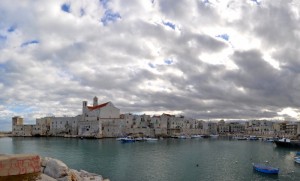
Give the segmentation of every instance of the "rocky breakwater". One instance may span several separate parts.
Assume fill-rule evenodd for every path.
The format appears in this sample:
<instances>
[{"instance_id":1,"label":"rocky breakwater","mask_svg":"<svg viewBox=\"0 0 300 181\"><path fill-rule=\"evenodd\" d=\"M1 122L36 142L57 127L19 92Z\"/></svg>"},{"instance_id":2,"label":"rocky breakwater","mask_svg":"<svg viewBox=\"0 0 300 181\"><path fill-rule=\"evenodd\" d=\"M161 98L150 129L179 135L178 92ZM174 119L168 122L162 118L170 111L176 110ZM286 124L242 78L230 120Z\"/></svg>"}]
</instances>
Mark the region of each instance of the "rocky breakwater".
<instances>
[{"instance_id":1,"label":"rocky breakwater","mask_svg":"<svg viewBox=\"0 0 300 181\"><path fill-rule=\"evenodd\" d=\"M59 160L52 158L48 157L42 158L38 155L26 154L27 155L21 154L23 155L0 155L0 181L5 180L16 181L20 181L24 180L29 181L92 181L90 180L97 181L109 181L109 179L105 179L100 175L92 173L82 170L79 171L69 168L66 164Z\"/></svg>"}]
</instances>

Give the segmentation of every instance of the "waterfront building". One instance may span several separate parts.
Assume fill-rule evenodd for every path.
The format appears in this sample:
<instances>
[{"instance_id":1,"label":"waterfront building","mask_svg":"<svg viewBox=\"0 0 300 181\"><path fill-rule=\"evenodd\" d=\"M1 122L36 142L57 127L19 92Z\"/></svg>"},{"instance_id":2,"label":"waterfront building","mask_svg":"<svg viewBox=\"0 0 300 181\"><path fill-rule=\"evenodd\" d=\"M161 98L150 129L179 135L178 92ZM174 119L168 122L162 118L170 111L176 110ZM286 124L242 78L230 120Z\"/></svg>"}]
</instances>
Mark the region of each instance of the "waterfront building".
<instances>
[{"instance_id":1,"label":"waterfront building","mask_svg":"<svg viewBox=\"0 0 300 181\"><path fill-rule=\"evenodd\" d=\"M79 116L71 117L66 117L68 116L62 117L50 117L42 118L40 121L41 124L44 128L45 126L44 130L48 128L48 124L50 123L50 128L46 135L48 134L54 136L76 135L78 134L78 123L81 118L81 115L77 115Z\"/></svg>"},{"instance_id":2,"label":"waterfront building","mask_svg":"<svg viewBox=\"0 0 300 181\"><path fill-rule=\"evenodd\" d=\"M224 120L220 120L218 123L218 126L217 130L218 128L218 133L222 135L225 135L230 133L230 127L228 123L227 122L226 124Z\"/></svg>"},{"instance_id":3,"label":"waterfront building","mask_svg":"<svg viewBox=\"0 0 300 181\"><path fill-rule=\"evenodd\" d=\"M218 134L218 124L215 122L209 122L208 125L208 134Z\"/></svg>"},{"instance_id":4,"label":"waterfront building","mask_svg":"<svg viewBox=\"0 0 300 181\"><path fill-rule=\"evenodd\" d=\"M296 123L287 123L286 126L286 130L285 131L286 135L291 136L296 136L297 134L298 124Z\"/></svg>"},{"instance_id":5,"label":"waterfront building","mask_svg":"<svg viewBox=\"0 0 300 181\"><path fill-rule=\"evenodd\" d=\"M275 122L273 126L274 132L274 136L279 137L284 137L286 134L286 124L288 123L284 122L276 122L276 124Z\"/></svg>"},{"instance_id":6,"label":"waterfront building","mask_svg":"<svg viewBox=\"0 0 300 181\"><path fill-rule=\"evenodd\" d=\"M274 123L273 121L263 120L252 120L247 123L246 124L245 132L250 135L265 136L270 136L274 135Z\"/></svg>"},{"instance_id":7,"label":"waterfront building","mask_svg":"<svg viewBox=\"0 0 300 181\"><path fill-rule=\"evenodd\" d=\"M230 123L229 124L229 132L232 134L243 134L245 131L245 124L244 124L237 122L232 122Z\"/></svg>"},{"instance_id":8,"label":"waterfront building","mask_svg":"<svg viewBox=\"0 0 300 181\"><path fill-rule=\"evenodd\" d=\"M12 118L12 135L15 136L22 136L24 135L23 124L24 119L23 118L19 116L16 116Z\"/></svg>"},{"instance_id":9,"label":"waterfront building","mask_svg":"<svg viewBox=\"0 0 300 181\"><path fill-rule=\"evenodd\" d=\"M297 122L297 126L298 124L297 129L297 135L299 138L300 134L300 122Z\"/></svg>"},{"instance_id":10,"label":"waterfront building","mask_svg":"<svg viewBox=\"0 0 300 181\"><path fill-rule=\"evenodd\" d=\"M98 104L98 98L95 96L93 100L93 106L88 106L88 102L87 101L83 101L82 108L82 118L78 123L78 136L83 137L93 137L100 138L105 137L105 133L107 133L112 132L109 130L113 130L121 134L122 130L118 130L123 128L122 126L118 125L119 121L121 121L120 116L120 109L116 108L111 102L107 102L102 104ZM110 122L115 122L111 124L107 123ZM110 128L111 125L114 128ZM106 125L106 130L105 128Z\"/></svg>"},{"instance_id":11,"label":"waterfront building","mask_svg":"<svg viewBox=\"0 0 300 181\"><path fill-rule=\"evenodd\" d=\"M37 128L36 127L35 125L24 125L23 121L25 120L22 117L16 116L12 118L12 135L15 136L32 136L33 129Z\"/></svg>"},{"instance_id":12,"label":"waterfront building","mask_svg":"<svg viewBox=\"0 0 300 181\"><path fill-rule=\"evenodd\" d=\"M24 121L22 117L16 116L12 118L12 136L42 136L91 137L99 138L110 137L116 137L130 135L143 136L150 137L187 135L202 134L244 134L262 136L294 136L300 133L299 123L289 123L285 122L281 123L265 120L254 120L242 122L225 122L223 119L218 122L208 122L185 117L181 115L177 116L169 114L165 114L152 116L144 114L142 115L135 115L130 113L120 114L120 109L114 106L113 102L109 102L98 104L98 98L94 96L92 105L88 105L87 101L82 101L82 112L80 115L71 117L45 117L36 119L36 124L30 125L23 124Z\"/></svg>"}]
</instances>

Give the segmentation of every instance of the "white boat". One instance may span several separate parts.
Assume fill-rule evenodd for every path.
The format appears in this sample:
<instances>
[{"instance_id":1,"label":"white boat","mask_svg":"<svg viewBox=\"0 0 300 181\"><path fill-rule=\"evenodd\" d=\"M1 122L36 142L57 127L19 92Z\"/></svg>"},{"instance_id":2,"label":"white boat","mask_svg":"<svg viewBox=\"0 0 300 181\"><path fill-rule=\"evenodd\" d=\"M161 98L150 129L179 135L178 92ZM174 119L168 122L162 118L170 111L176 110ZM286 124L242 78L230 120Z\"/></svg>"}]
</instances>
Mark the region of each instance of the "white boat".
<instances>
[{"instance_id":1,"label":"white boat","mask_svg":"<svg viewBox=\"0 0 300 181\"><path fill-rule=\"evenodd\" d=\"M136 140L134 141L144 141L145 139L146 138L138 137L134 139Z\"/></svg>"},{"instance_id":2,"label":"white boat","mask_svg":"<svg viewBox=\"0 0 300 181\"><path fill-rule=\"evenodd\" d=\"M274 139L272 138L266 138L265 141L268 142L274 142Z\"/></svg>"},{"instance_id":3,"label":"white boat","mask_svg":"<svg viewBox=\"0 0 300 181\"><path fill-rule=\"evenodd\" d=\"M188 138L184 135L181 135L176 137L179 139L186 139Z\"/></svg>"},{"instance_id":4,"label":"white boat","mask_svg":"<svg viewBox=\"0 0 300 181\"><path fill-rule=\"evenodd\" d=\"M129 143L137 141L133 138L129 136L127 137L125 137L121 139L121 142L124 143Z\"/></svg>"},{"instance_id":5,"label":"white boat","mask_svg":"<svg viewBox=\"0 0 300 181\"><path fill-rule=\"evenodd\" d=\"M219 135L215 134L217 135L213 134L209 136L212 138L218 138Z\"/></svg>"},{"instance_id":6,"label":"white boat","mask_svg":"<svg viewBox=\"0 0 300 181\"><path fill-rule=\"evenodd\" d=\"M295 162L300 164L300 157L295 157L294 162L295 160Z\"/></svg>"},{"instance_id":7,"label":"white boat","mask_svg":"<svg viewBox=\"0 0 300 181\"><path fill-rule=\"evenodd\" d=\"M240 137L236 136L238 137L233 137L233 139L240 140L247 140L247 138L245 137Z\"/></svg>"},{"instance_id":8,"label":"white boat","mask_svg":"<svg viewBox=\"0 0 300 181\"><path fill-rule=\"evenodd\" d=\"M144 138L145 141L158 141L158 139L156 138Z\"/></svg>"},{"instance_id":9,"label":"white boat","mask_svg":"<svg viewBox=\"0 0 300 181\"><path fill-rule=\"evenodd\" d=\"M121 140L127 137L119 137L115 139L118 141L122 141Z\"/></svg>"},{"instance_id":10,"label":"white boat","mask_svg":"<svg viewBox=\"0 0 300 181\"><path fill-rule=\"evenodd\" d=\"M202 135L191 135L191 137L192 139L197 138L202 138Z\"/></svg>"},{"instance_id":11,"label":"white boat","mask_svg":"<svg viewBox=\"0 0 300 181\"><path fill-rule=\"evenodd\" d=\"M279 142L291 142L290 139L286 138L282 138L277 141Z\"/></svg>"}]
</instances>

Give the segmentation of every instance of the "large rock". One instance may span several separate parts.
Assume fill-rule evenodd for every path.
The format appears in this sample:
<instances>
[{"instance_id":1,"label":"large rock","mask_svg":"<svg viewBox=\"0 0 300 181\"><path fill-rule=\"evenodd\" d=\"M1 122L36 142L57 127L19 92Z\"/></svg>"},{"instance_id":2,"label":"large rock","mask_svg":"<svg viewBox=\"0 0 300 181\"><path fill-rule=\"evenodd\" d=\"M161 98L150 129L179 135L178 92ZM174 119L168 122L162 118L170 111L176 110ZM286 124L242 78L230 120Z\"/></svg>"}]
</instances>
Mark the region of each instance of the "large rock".
<instances>
[{"instance_id":1,"label":"large rock","mask_svg":"<svg viewBox=\"0 0 300 181\"><path fill-rule=\"evenodd\" d=\"M9 176L27 174L40 172L40 159L39 155L33 154L17 154L13 155L0 155L0 176Z\"/></svg>"},{"instance_id":2,"label":"large rock","mask_svg":"<svg viewBox=\"0 0 300 181\"><path fill-rule=\"evenodd\" d=\"M39 175L41 176L35 181L57 181L57 180L47 175L43 174Z\"/></svg>"},{"instance_id":3,"label":"large rock","mask_svg":"<svg viewBox=\"0 0 300 181\"><path fill-rule=\"evenodd\" d=\"M83 181L92 181L90 180L97 181L103 181L103 177L100 175L94 173L90 173L84 170L80 170L80 177L81 177Z\"/></svg>"},{"instance_id":4,"label":"large rock","mask_svg":"<svg viewBox=\"0 0 300 181\"><path fill-rule=\"evenodd\" d=\"M49 176L56 179L61 178L62 178L68 175L68 170L69 170L66 164L59 160L47 157L42 161L42 166L45 165L44 173Z\"/></svg>"},{"instance_id":5,"label":"large rock","mask_svg":"<svg viewBox=\"0 0 300 181\"><path fill-rule=\"evenodd\" d=\"M72 169L70 169L69 174L71 176L71 180L74 181L82 181L83 180L80 176L80 172L76 170Z\"/></svg>"}]
</instances>

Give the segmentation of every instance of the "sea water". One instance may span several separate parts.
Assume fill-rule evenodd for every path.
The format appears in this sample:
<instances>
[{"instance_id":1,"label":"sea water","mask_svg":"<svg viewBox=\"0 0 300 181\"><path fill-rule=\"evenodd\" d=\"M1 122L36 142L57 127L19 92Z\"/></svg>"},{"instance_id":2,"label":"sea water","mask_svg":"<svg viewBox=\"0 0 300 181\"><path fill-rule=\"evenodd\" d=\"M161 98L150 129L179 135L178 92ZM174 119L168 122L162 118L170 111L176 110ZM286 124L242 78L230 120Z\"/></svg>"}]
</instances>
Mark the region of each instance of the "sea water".
<instances>
[{"instance_id":1,"label":"sea water","mask_svg":"<svg viewBox=\"0 0 300 181\"><path fill-rule=\"evenodd\" d=\"M63 161L70 167L78 170L82 169L102 175L104 178L108 178L112 181L146 181L150 180L159 181L183 181L210 180L214 181L219 180L225 181L250 180L300 180L300 164L294 163L294 157L297 150L286 149L277 147L272 143L260 141L242 141L227 139L165 139L154 142L148 142L122 143L113 139L81 139L73 138L16 137L12 138L0 138L0 154L35 153L39 154L44 157L52 157ZM259 173L253 170L252 163L265 163L271 166L279 167L280 171L278 176L272 176Z\"/></svg>"}]
</instances>

